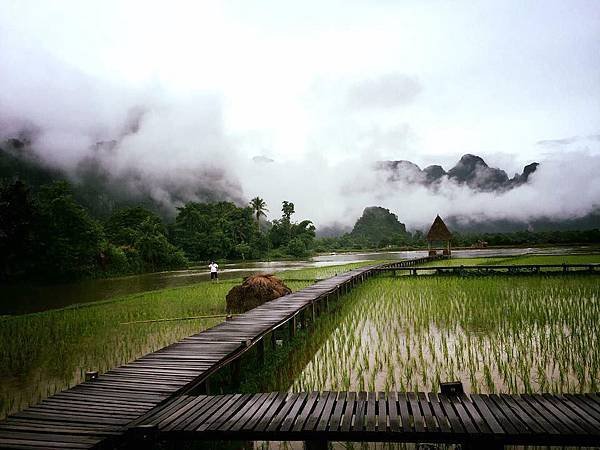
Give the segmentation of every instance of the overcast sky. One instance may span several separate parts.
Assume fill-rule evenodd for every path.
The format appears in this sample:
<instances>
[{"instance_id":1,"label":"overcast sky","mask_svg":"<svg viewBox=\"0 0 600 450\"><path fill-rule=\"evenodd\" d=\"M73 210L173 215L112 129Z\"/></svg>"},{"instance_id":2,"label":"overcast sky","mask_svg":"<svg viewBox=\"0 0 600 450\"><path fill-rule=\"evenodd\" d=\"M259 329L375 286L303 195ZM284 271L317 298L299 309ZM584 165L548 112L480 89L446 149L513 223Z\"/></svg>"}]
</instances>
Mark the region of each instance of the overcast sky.
<instances>
[{"instance_id":1,"label":"overcast sky","mask_svg":"<svg viewBox=\"0 0 600 450\"><path fill-rule=\"evenodd\" d=\"M475 153L512 174L530 162L584 154L596 165L600 151L600 4L597 0L531 1L247 1L57 1L0 0L0 126L5 134L26 124L44 130L39 143L48 158L67 165L75 163L95 140L116 138L135 109L157 112L144 126L158 127L128 146L129 154L118 163L125 166L144 157L155 172L167 166L176 171L179 161L232 166L245 196L254 196L261 182L244 180L245 162L256 156L265 156L279 163L302 166L300 178L313 171L312 160L325 167L383 159L409 159L423 166L438 162L448 169L465 153ZM261 193L273 202L283 201L273 194Z\"/></svg>"}]
</instances>

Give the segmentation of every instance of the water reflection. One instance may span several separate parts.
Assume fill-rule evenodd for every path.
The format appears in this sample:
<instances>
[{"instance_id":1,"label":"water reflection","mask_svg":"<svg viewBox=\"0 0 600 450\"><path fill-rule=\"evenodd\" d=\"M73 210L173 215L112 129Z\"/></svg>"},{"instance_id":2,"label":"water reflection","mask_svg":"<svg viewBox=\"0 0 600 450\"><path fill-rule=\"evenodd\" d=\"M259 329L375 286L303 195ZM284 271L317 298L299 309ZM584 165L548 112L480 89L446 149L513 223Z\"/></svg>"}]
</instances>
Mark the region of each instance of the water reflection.
<instances>
[{"instance_id":1,"label":"water reflection","mask_svg":"<svg viewBox=\"0 0 600 450\"><path fill-rule=\"evenodd\" d=\"M162 272L115 278L89 280L73 283L45 286L23 285L0 286L0 315L22 314L64 307L75 304L93 302L124 295L161 289L188 285L209 279L208 266L200 265L184 270ZM278 272L286 270L328 266L347 263L386 259L397 260L426 256L427 251L396 251L392 252L361 252L319 255L304 261L276 261L221 263L220 280L231 280L262 272ZM466 258L491 256L542 255L557 255L590 252L590 247L576 247L487 249L453 250L453 257Z\"/></svg>"}]
</instances>

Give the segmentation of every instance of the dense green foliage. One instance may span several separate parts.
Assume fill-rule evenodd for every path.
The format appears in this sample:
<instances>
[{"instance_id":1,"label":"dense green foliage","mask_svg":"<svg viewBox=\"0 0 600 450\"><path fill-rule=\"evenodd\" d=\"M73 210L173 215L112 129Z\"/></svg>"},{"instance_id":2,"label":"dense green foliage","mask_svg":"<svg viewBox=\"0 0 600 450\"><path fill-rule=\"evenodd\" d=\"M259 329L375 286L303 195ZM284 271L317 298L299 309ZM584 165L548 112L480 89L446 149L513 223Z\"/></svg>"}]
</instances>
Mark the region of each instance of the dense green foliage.
<instances>
[{"instance_id":1,"label":"dense green foliage","mask_svg":"<svg viewBox=\"0 0 600 450\"><path fill-rule=\"evenodd\" d=\"M529 231L522 231L506 233L462 233L453 231L453 238L451 242L453 247L476 247L499 246L511 247L518 246L562 245L571 244L600 244L600 228L584 230ZM387 230L382 220L371 224L369 228L371 232L358 234L353 231L337 237L318 238L315 242L315 249L322 252L344 250L358 250L392 248L424 248L427 244L423 231L417 230L412 233L408 232L400 233ZM377 232L381 233L376 240Z\"/></svg>"},{"instance_id":2,"label":"dense green foliage","mask_svg":"<svg viewBox=\"0 0 600 450\"><path fill-rule=\"evenodd\" d=\"M256 225L266 209L264 201L256 196L250 206L240 207L230 202L204 203L189 203L179 208L173 224L167 224L155 213L140 206L118 209L102 222L95 218L75 198L69 185L63 181L51 183L32 189L20 181L0 183L0 280L32 279L51 280L65 280L84 277L128 274L185 267L189 260L204 261L211 259L257 259L272 256L306 256L313 251L314 227L310 221L293 222L294 204L283 201L282 218L274 221L270 229L264 232Z\"/></svg>"},{"instance_id":3,"label":"dense green foliage","mask_svg":"<svg viewBox=\"0 0 600 450\"><path fill-rule=\"evenodd\" d=\"M350 235L355 238L361 239L375 246L382 246L395 240L401 240L406 238L406 228L404 224L399 221L396 215L392 213L387 209L379 207L369 207L364 210L362 215L357 221Z\"/></svg>"},{"instance_id":4,"label":"dense green foliage","mask_svg":"<svg viewBox=\"0 0 600 450\"><path fill-rule=\"evenodd\" d=\"M187 265L187 260L181 251L168 241L165 226L157 215L141 208L134 208L116 211L104 225L95 219L74 198L68 184L62 181L42 186L33 193L21 181L0 185L0 279L11 280L23 278L46 280L63 280L91 276L134 273L146 271L181 267Z\"/></svg>"},{"instance_id":5,"label":"dense green foliage","mask_svg":"<svg viewBox=\"0 0 600 450\"><path fill-rule=\"evenodd\" d=\"M514 246L531 245L556 244L595 244L600 243L600 229L580 230L542 231L523 231L508 233L475 233L463 234L455 232L452 242L453 246L469 246L484 243L495 246Z\"/></svg>"}]
</instances>

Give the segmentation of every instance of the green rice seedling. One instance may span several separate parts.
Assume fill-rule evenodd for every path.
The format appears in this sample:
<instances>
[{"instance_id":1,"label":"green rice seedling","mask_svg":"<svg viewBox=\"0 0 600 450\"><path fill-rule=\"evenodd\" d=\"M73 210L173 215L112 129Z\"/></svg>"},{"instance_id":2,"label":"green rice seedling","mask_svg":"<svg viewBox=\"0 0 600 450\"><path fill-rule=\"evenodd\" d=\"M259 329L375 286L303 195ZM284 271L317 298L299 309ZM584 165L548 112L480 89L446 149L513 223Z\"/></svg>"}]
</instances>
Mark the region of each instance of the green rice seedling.
<instances>
[{"instance_id":1,"label":"green rice seedling","mask_svg":"<svg viewBox=\"0 0 600 450\"><path fill-rule=\"evenodd\" d=\"M298 371L293 370L294 364L277 368L286 375L276 377L286 383L267 385L268 389L338 389L341 383L345 389L357 390L366 389L380 390L415 389L427 391L437 389L442 381L461 380L469 392L579 392L596 390L600 376L600 354L596 344L599 332L597 325L600 315L600 286L596 276L583 274L575 276L542 275L523 277L500 276L475 278L453 277L379 277L368 281L341 299L335 312L322 318L315 324L314 332L307 335L305 344L299 346L289 358L307 361ZM302 357L304 345L313 350L314 358ZM310 381L320 372L328 375L312 386Z\"/></svg>"},{"instance_id":2,"label":"green rice seedling","mask_svg":"<svg viewBox=\"0 0 600 450\"><path fill-rule=\"evenodd\" d=\"M225 296L234 283L228 281L221 283L200 282L189 286L142 293L94 303L87 303L62 309L18 316L3 316L0 320L0 418L83 381L86 370L106 371L175 342L219 323L223 318L203 319L121 325L126 322L183 317L225 314L226 310ZM282 274L296 281L287 281L288 286L294 291L312 284L315 278L323 278L374 262L363 262L335 266L287 271ZM322 375L320 383L326 385L328 376Z\"/></svg>"}]
</instances>

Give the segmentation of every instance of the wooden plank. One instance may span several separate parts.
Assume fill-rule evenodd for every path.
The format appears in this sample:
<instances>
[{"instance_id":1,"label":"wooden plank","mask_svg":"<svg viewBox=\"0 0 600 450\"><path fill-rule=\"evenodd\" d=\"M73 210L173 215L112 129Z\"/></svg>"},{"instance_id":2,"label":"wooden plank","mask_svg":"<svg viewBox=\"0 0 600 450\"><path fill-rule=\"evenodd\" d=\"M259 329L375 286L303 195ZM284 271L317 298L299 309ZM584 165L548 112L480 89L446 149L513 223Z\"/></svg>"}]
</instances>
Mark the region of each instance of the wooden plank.
<instances>
[{"instance_id":1,"label":"wooden plank","mask_svg":"<svg viewBox=\"0 0 600 450\"><path fill-rule=\"evenodd\" d=\"M336 431L340 429L343 412L346 405L346 401L347 393L345 392L339 392L337 398L335 405L335 408L329 422L329 431Z\"/></svg>"},{"instance_id":2,"label":"wooden plank","mask_svg":"<svg viewBox=\"0 0 600 450\"><path fill-rule=\"evenodd\" d=\"M219 431L239 431L251 418L250 412L254 412L262 403L265 399L262 394L245 394L236 402L235 410L236 410L234 414L227 414L227 420L219 422Z\"/></svg>"},{"instance_id":3,"label":"wooden plank","mask_svg":"<svg viewBox=\"0 0 600 450\"><path fill-rule=\"evenodd\" d=\"M524 411L528 416L534 420L543 428L544 432L555 435L560 434L558 430L525 401L521 396L517 395L510 396L506 394L500 394L504 398L509 399Z\"/></svg>"},{"instance_id":4,"label":"wooden plank","mask_svg":"<svg viewBox=\"0 0 600 450\"><path fill-rule=\"evenodd\" d=\"M425 432L425 422L419 406L418 398L415 392L407 393L408 398L414 425L415 431L420 433Z\"/></svg>"},{"instance_id":5,"label":"wooden plank","mask_svg":"<svg viewBox=\"0 0 600 450\"><path fill-rule=\"evenodd\" d=\"M382 432L387 430L387 418L388 416L387 411L387 407L386 394L383 392L377 392L377 418L378 416L377 425L377 431L382 431Z\"/></svg>"},{"instance_id":6,"label":"wooden plank","mask_svg":"<svg viewBox=\"0 0 600 450\"><path fill-rule=\"evenodd\" d=\"M570 433L581 434L587 434L587 432L575 422L568 417L551 402L540 395L531 394L533 395L521 395L524 399L556 428L560 432L566 434Z\"/></svg>"},{"instance_id":7,"label":"wooden plank","mask_svg":"<svg viewBox=\"0 0 600 450\"><path fill-rule=\"evenodd\" d=\"M313 407L317 401L319 393L314 391L309 393L308 397L303 407L300 411L296 419L296 422L293 428L293 431L303 431L304 425L312 411Z\"/></svg>"},{"instance_id":8,"label":"wooden plank","mask_svg":"<svg viewBox=\"0 0 600 450\"><path fill-rule=\"evenodd\" d=\"M387 395L387 413L389 417L389 422L390 430L395 433L401 431L401 427L400 420L398 412L398 407L397 394L394 392L389 392Z\"/></svg>"},{"instance_id":9,"label":"wooden plank","mask_svg":"<svg viewBox=\"0 0 600 450\"><path fill-rule=\"evenodd\" d=\"M169 423L164 427L164 431L169 431L175 429L185 429L195 418L203 415L206 410L210 408L221 400L223 396L208 396L205 401L198 400L197 407L191 407L186 409L185 413L181 415L173 420L169 420Z\"/></svg>"},{"instance_id":10,"label":"wooden plank","mask_svg":"<svg viewBox=\"0 0 600 450\"><path fill-rule=\"evenodd\" d=\"M320 420L321 416L330 396L331 396L335 393L326 391L319 394L318 400L316 403L314 408L308 417L303 428L303 431L311 431L315 429Z\"/></svg>"},{"instance_id":11,"label":"wooden plank","mask_svg":"<svg viewBox=\"0 0 600 450\"><path fill-rule=\"evenodd\" d=\"M366 431L373 432L376 430L376 393L370 391L367 395L366 418Z\"/></svg>"},{"instance_id":12,"label":"wooden plank","mask_svg":"<svg viewBox=\"0 0 600 450\"><path fill-rule=\"evenodd\" d=\"M412 423L410 414L408 408L408 399L406 393L402 392L398 394L398 404L403 432L409 432L414 431L411 425Z\"/></svg>"},{"instance_id":13,"label":"wooden plank","mask_svg":"<svg viewBox=\"0 0 600 450\"><path fill-rule=\"evenodd\" d=\"M257 425L255 426L254 431L260 432L265 431L271 422L274 417L276 417L277 413L281 407L285 402L288 393L278 393L274 401L265 413L263 417L259 421Z\"/></svg>"},{"instance_id":14,"label":"wooden plank","mask_svg":"<svg viewBox=\"0 0 600 450\"><path fill-rule=\"evenodd\" d=\"M360 431L364 430L365 420L365 414L367 394L364 390L357 393L356 409L353 427L353 431Z\"/></svg>"},{"instance_id":15,"label":"wooden plank","mask_svg":"<svg viewBox=\"0 0 600 450\"><path fill-rule=\"evenodd\" d=\"M439 430L444 433L452 433L452 428L446 415L443 410L436 393L429 393L428 395L430 404L432 408Z\"/></svg>"},{"instance_id":16,"label":"wooden plank","mask_svg":"<svg viewBox=\"0 0 600 450\"><path fill-rule=\"evenodd\" d=\"M489 408L493 411L495 416L500 422L506 431L512 434L530 434L533 430L527 427L527 426L511 408L496 394L490 394L489 396L483 398ZM513 428L510 431L508 423Z\"/></svg>"},{"instance_id":17,"label":"wooden plank","mask_svg":"<svg viewBox=\"0 0 600 450\"><path fill-rule=\"evenodd\" d=\"M535 433L543 434L545 431L539 423L535 420L525 411L520 408L516 403L511 396L504 394L500 394L499 398L504 402L502 404L498 403L498 406L501 407L504 411L508 412L508 410L512 411L514 415L515 415L526 425L528 429ZM502 408L503 404L506 408Z\"/></svg>"},{"instance_id":18,"label":"wooden plank","mask_svg":"<svg viewBox=\"0 0 600 450\"><path fill-rule=\"evenodd\" d=\"M457 396L464 407L467 411L480 433L485 434L489 434L492 432L483 418L479 413L477 409L469 398L464 394Z\"/></svg>"},{"instance_id":19,"label":"wooden plank","mask_svg":"<svg viewBox=\"0 0 600 450\"><path fill-rule=\"evenodd\" d=\"M201 421L198 418L198 425L194 427L194 423L190 423L190 428L195 429L195 431L201 432L210 428L215 429L210 427L215 423L219 424L224 421L223 416L228 417L232 415L232 410L236 410L235 406L237 402L243 403L246 398L242 398L242 394L234 394L226 396L226 400L216 409L211 413L209 417ZM267 394L262 394L260 395L266 397Z\"/></svg>"},{"instance_id":20,"label":"wooden plank","mask_svg":"<svg viewBox=\"0 0 600 450\"><path fill-rule=\"evenodd\" d=\"M423 413L423 416L425 420L426 429L428 433L435 433L439 430L433 413L427 397L425 393L419 391L418 396L418 400L420 408Z\"/></svg>"},{"instance_id":21,"label":"wooden plank","mask_svg":"<svg viewBox=\"0 0 600 450\"><path fill-rule=\"evenodd\" d=\"M564 394L564 397L568 400L577 405L586 412L586 415L600 421L600 412L597 411L588 404L583 396L579 395L569 394Z\"/></svg>"},{"instance_id":22,"label":"wooden plank","mask_svg":"<svg viewBox=\"0 0 600 450\"><path fill-rule=\"evenodd\" d=\"M500 423L491 410L479 394L471 394L471 400L476 406L479 412L486 422L491 432L498 435L504 435L505 431ZM508 428L514 429L510 423L508 423Z\"/></svg>"},{"instance_id":23,"label":"wooden plank","mask_svg":"<svg viewBox=\"0 0 600 450\"><path fill-rule=\"evenodd\" d=\"M23 449L27 448L28 449L35 448L39 449L58 448L66 449L69 448L75 449L78 448L89 448L89 444L80 444L59 442L45 441L19 440L21 439L7 439L0 437L0 448Z\"/></svg>"},{"instance_id":24,"label":"wooden plank","mask_svg":"<svg viewBox=\"0 0 600 450\"><path fill-rule=\"evenodd\" d=\"M458 416L453 407L452 403L446 395L439 394L438 397L440 403L454 433L463 434L465 430Z\"/></svg>"},{"instance_id":25,"label":"wooden plank","mask_svg":"<svg viewBox=\"0 0 600 450\"><path fill-rule=\"evenodd\" d=\"M353 416L356 406L356 392L349 392L346 398L346 404L342 421L341 426L341 431L346 432L350 431L353 423Z\"/></svg>"},{"instance_id":26,"label":"wooden plank","mask_svg":"<svg viewBox=\"0 0 600 450\"><path fill-rule=\"evenodd\" d=\"M284 403L281 408L277 414L271 421L268 426L266 431L276 431L286 416L289 411L293 406L295 402L300 395L308 395L305 393L300 394L298 393L291 393L286 399Z\"/></svg>"},{"instance_id":27,"label":"wooden plank","mask_svg":"<svg viewBox=\"0 0 600 450\"><path fill-rule=\"evenodd\" d=\"M260 421L267 410L269 409L276 399L278 394L275 392L267 394L267 397L261 406L256 412L253 418L244 425L243 430L253 430Z\"/></svg>"},{"instance_id":28,"label":"wooden plank","mask_svg":"<svg viewBox=\"0 0 600 450\"><path fill-rule=\"evenodd\" d=\"M326 431L332 415L338 394L337 392L331 392L329 396L326 404L324 408L320 419L316 427L316 431Z\"/></svg>"},{"instance_id":29,"label":"wooden plank","mask_svg":"<svg viewBox=\"0 0 600 450\"><path fill-rule=\"evenodd\" d=\"M584 423L587 427L588 432L593 433L600 429L600 413L597 417L587 409L585 403L581 403L577 400L567 395L559 396L555 396L548 395L546 396L552 400L554 397L558 403L558 401L572 410L575 415L574 420L581 420L582 426Z\"/></svg>"},{"instance_id":30,"label":"wooden plank","mask_svg":"<svg viewBox=\"0 0 600 450\"><path fill-rule=\"evenodd\" d=\"M292 428L297 417L299 412L306 401L308 396L307 392L302 394L298 395L294 403L291 408L288 412L283 419L281 423L280 430L283 431L288 431Z\"/></svg>"},{"instance_id":31,"label":"wooden plank","mask_svg":"<svg viewBox=\"0 0 600 450\"><path fill-rule=\"evenodd\" d=\"M167 415L161 417L158 424L160 429L166 431L172 430L176 427L178 427L181 422L186 419L188 411L195 409L199 409L215 401L214 397L206 396L197 396L199 397L193 398L191 402L187 403L180 408L172 411L169 411Z\"/></svg>"},{"instance_id":32,"label":"wooden plank","mask_svg":"<svg viewBox=\"0 0 600 450\"><path fill-rule=\"evenodd\" d=\"M460 401L459 397L455 395L451 395L449 398L464 428L468 434L477 434L478 430L475 424L472 419L467 412L464 406Z\"/></svg>"}]
</instances>

